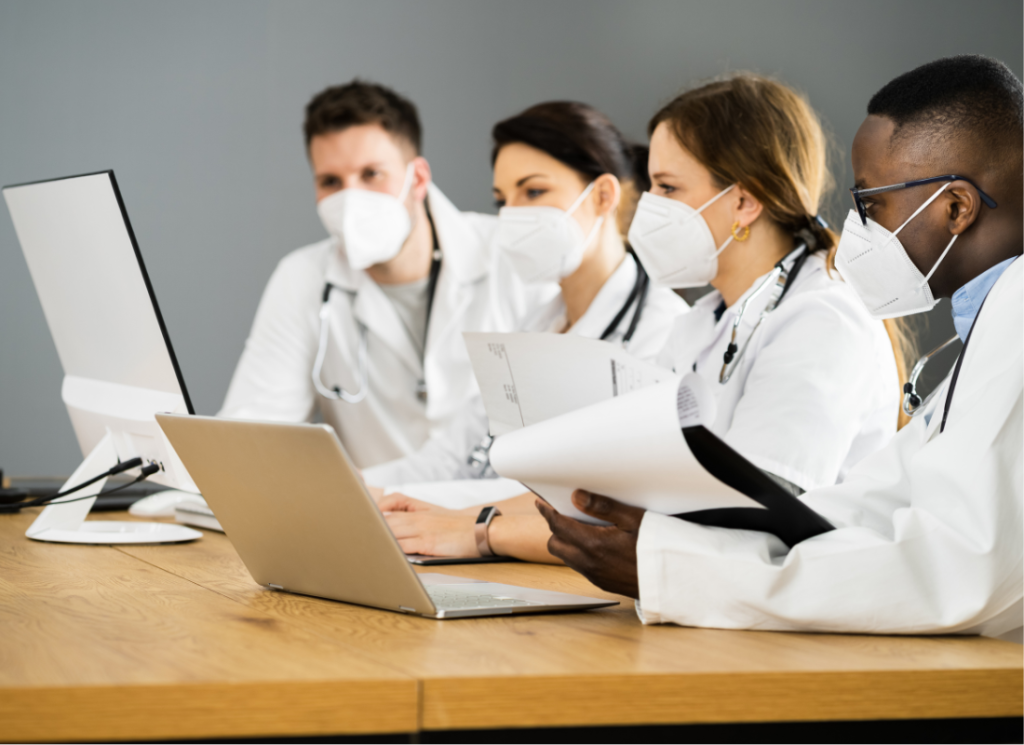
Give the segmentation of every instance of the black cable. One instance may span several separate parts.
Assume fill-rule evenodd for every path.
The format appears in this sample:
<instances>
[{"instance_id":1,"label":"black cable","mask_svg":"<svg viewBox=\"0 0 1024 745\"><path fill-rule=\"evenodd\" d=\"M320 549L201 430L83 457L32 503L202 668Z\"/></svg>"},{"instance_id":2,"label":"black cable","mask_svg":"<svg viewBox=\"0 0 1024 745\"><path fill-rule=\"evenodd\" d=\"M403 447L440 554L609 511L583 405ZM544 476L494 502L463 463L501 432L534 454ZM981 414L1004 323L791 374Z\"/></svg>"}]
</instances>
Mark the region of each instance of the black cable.
<instances>
[{"instance_id":1,"label":"black cable","mask_svg":"<svg viewBox=\"0 0 1024 745\"><path fill-rule=\"evenodd\" d=\"M118 464L104 473L56 494L41 497L13 504L0 505L0 514L14 514L25 508L45 505L49 502L80 490L100 480L139 466L143 463L141 458L134 458ZM161 469L157 464L150 464L143 467L139 477L128 483L97 495L93 495L67 500L58 504L65 504L114 493L140 482Z\"/></svg>"}]
</instances>

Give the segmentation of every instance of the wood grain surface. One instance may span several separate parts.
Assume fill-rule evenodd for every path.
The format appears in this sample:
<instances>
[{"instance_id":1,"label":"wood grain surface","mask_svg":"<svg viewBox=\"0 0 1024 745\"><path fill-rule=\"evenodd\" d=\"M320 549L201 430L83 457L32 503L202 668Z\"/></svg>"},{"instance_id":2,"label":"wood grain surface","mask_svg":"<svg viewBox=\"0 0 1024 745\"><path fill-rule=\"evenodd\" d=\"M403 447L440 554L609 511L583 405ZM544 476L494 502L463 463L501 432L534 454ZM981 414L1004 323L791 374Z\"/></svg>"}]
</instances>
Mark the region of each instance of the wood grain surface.
<instances>
[{"instance_id":1,"label":"wood grain surface","mask_svg":"<svg viewBox=\"0 0 1024 745\"><path fill-rule=\"evenodd\" d=\"M125 547L124 551L257 611L352 644L373 658L422 681L422 728L431 729L613 724L838 720L1011 716L1023 714L1024 670L1020 645L974 637L893 637L742 632L641 625L629 599L606 594L567 568L524 564L471 565L421 568L429 571L620 600L621 606L581 613L435 621L263 589L255 584L225 537L209 533L204 540L169 552L149 546Z\"/></svg>"},{"instance_id":2,"label":"wood grain surface","mask_svg":"<svg viewBox=\"0 0 1024 745\"><path fill-rule=\"evenodd\" d=\"M1022 716L1022 647L993 639L958 637L887 637L740 632L641 625L628 599L607 595L565 567L513 564L431 567L424 570L621 600L621 606L588 612L438 621L268 590L256 585L226 537L212 531L190 544L121 547L71 546L31 542L22 535L35 514L0 517L0 739L7 741L153 739L399 732L421 729L491 728L655 723L744 722Z\"/></svg>"},{"instance_id":3,"label":"wood grain surface","mask_svg":"<svg viewBox=\"0 0 1024 745\"><path fill-rule=\"evenodd\" d=\"M0 517L0 738L6 741L204 738L248 735L407 732L417 729L417 683L413 678L301 625L238 603L179 576L110 547L37 543L23 537L34 514ZM172 553L181 546L156 546L159 551Z\"/></svg>"}]
</instances>

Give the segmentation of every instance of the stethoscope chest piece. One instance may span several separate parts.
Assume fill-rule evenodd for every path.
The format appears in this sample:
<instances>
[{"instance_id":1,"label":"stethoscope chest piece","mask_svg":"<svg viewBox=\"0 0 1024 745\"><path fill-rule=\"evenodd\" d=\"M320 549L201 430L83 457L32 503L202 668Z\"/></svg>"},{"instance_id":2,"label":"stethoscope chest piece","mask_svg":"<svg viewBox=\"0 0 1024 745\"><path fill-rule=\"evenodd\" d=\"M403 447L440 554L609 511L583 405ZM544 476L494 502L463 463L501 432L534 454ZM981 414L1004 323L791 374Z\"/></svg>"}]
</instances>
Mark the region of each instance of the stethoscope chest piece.
<instances>
[{"instance_id":1,"label":"stethoscope chest piece","mask_svg":"<svg viewBox=\"0 0 1024 745\"><path fill-rule=\"evenodd\" d=\"M922 399L916 389L916 385L927 363L937 354L959 340L959 335L954 335L918 360L911 372L903 389L904 394L902 404L903 412L908 416L912 417L921 412L923 404L930 398Z\"/></svg>"}]
</instances>

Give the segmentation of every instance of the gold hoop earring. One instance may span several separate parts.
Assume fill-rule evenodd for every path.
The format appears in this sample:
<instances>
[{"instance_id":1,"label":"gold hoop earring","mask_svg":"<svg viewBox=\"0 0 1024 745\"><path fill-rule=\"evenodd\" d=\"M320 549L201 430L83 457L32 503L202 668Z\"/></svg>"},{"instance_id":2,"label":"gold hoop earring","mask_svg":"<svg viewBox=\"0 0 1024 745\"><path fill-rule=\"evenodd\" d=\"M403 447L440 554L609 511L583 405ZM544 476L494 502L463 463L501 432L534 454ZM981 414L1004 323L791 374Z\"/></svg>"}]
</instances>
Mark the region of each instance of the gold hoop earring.
<instances>
[{"instance_id":1,"label":"gold hoop earring","mask_svg":"<svg viewBox=\"0 0 1024 745\"><path fill-rule=\"evenodd\" d=\"M742 242L748 239L750 234L750 230L749 226L743 226L742 228L737 220L732 227L732 237L738 242Z\"/></svg>"}]
</instances>

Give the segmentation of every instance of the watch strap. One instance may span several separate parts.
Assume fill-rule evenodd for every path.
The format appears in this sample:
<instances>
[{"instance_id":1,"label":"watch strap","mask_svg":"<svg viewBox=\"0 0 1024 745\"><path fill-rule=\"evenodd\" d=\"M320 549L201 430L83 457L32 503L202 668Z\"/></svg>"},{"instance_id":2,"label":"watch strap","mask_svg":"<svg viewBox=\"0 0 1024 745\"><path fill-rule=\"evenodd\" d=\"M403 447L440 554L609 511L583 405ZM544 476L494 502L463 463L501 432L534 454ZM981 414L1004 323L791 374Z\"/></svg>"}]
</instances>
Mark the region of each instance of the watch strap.
<instances>
[{"instance_id":1,"label":"watch strap","mask_svg":"<svg viewBox=\"0 0 1024 745\"><path fill-rule=\"evenodd\" d=\"M489 542L489 526L493 518L502 514L498 508L493 506L486 506L481 511L474 526L474 536L480 556L492 556L494 555Z\"/></svg>"}]
</instances>

